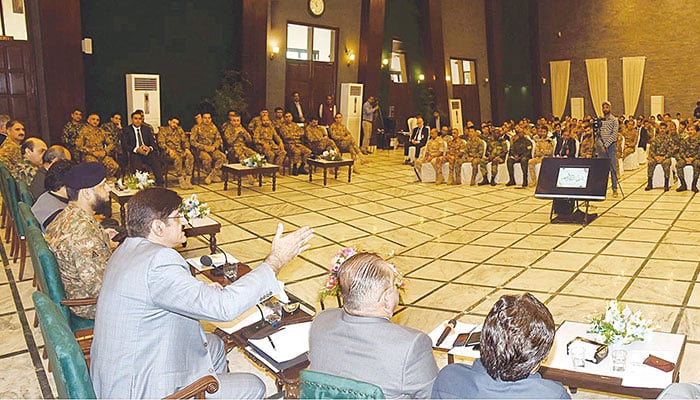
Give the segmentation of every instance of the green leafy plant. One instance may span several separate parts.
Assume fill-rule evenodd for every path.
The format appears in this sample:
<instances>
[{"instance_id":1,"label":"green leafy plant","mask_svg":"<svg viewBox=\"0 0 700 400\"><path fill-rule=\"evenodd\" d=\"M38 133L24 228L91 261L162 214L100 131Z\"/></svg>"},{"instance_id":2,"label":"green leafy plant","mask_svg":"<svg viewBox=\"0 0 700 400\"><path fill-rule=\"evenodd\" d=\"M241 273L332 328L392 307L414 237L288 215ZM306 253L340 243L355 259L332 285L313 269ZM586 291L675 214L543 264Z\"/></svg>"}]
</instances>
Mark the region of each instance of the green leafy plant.
<instances>
[{"instance_id":1,"label":"green leafy plant","mask_svg":"<svg viewBox=\"0 0 700 400\"><path fill-rule=\"evenodd\" d=\"M252 86L249 80L245 78L242 73L236 70L224 70L219 87L215 92L213 96L203 99L200 105L200 109L205 110L211 110L216 118L217 122L223 122L227 116L228 110L234 110L241 115L246 115L248 108L248 104L245 98L245 94Z\"/></svg>"}]
</instances>

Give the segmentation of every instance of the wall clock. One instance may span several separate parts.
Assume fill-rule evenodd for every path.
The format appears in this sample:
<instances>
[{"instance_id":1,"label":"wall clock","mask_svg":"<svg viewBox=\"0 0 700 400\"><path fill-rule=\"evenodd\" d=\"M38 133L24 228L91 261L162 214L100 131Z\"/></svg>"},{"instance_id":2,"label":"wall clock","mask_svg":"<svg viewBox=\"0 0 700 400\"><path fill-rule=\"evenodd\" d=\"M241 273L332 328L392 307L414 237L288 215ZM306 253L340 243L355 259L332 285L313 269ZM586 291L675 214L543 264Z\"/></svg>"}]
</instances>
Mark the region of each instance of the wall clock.
<instances>
[{"instance_id":1,"label":"wall clock","mask_svg":"<svg viewBox=\"0 0 700 400\"><path fill-rule=\"evenodd\" d=\"M325 12L325 0L309 0L308 6L310 12L312 16L319 17Z\"/></svg>"}]
</instances>

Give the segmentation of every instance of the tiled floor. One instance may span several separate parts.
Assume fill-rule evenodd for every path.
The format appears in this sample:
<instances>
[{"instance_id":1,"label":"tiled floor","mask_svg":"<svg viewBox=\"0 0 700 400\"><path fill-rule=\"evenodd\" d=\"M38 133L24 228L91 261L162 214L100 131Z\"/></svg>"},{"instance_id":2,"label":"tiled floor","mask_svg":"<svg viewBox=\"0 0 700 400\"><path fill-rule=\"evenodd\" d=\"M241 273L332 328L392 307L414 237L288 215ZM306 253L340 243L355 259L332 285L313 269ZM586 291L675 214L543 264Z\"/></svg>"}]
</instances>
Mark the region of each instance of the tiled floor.
<instances>
[{"instance_id":1,"label":"tiled floor","mask_svg":"<svg viewBox=\"0 0 700 400\"><path fill-rule=\"evenodd\" d=\"M689 192L644 191L646 168L626 173L621 181L626 197L593 204L600 217L588 226L549 224L550 202L533 198L533 189L455 186L414 183L412 168L401 165L400 152L378 151L349 185L341 171L340 180L331 179L325 188L319 175L310 184L307 177L279 177L275 193L268 181L262 188L245 186L240 197L231 189L224 192L221 184L198 186L194 191L213 208L214 216L224 226L218 238L222 248L254 266L266 256L277 222L283 222L287 231L306 224L313 226L316 232L311 248L279 274L292 292L318 307L317 296L330 260L339 247L356 246L388 256L410 279L405 305L396 315L394 321L429 332L442 320L458 315L465 321L482 321L494 301L502 294L530 291L547 304L558 323L565 320L584 321L603 310L605 299L616 298L643 312L661 330L685 333L689 336L681 371L681 381L700 381L700 370L692 361L700 350L700 286L698 282L700 198ZM0 280L0 397L40 397L47 394L53 379L39 361L42 339L38 330L26 327L33 319L31 296L31 266L24 280L17 283L18 266L12 262ZM190 239L183 253L186 257L203 254L207 249L203 240ZM252 369L239 353L229 355L234 369ZM581 390L574 397L597 397ZM265 378L272 390L271 377Z\"/></svg>"}]
</instances>

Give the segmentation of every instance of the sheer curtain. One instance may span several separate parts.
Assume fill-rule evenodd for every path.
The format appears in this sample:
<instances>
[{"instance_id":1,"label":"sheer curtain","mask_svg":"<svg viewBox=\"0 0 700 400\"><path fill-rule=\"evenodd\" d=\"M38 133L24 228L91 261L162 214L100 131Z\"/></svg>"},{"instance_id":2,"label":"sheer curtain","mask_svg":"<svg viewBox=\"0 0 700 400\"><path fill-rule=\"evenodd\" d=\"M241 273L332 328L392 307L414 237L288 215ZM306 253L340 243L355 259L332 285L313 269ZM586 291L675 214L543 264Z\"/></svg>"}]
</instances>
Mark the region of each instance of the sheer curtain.
<instances>
[{"instance_id":1,"label":"sheer curtain","mask_svg":"<svg viewBox=\"0 0 700 400\"><path fill-rule=\"evenodd\" d=\"M585 59L589 87L593 106L597 116L602 116L602 102L608 99L608 87L607 58L600 58L596 59Z\"/></svg>"},{"instance_id":2,"label":"sheer curtain","mask_svg":"<svg viewBox=\"0 0 700 400\"><path fill-rule=\"evenodd\" d=\"M625 115L633 115L635 112L638 104L644 73L646 57L642 56L637 57L622 57L622 64L623 95Z\"/></svg>"},{"instance_id":3,"label":"sheer curtain","mask_svg":"<svg viewBox=\"0 0 700 400\"><path fill-rule=\"evenodd\" d=\"M570 73L570 60L565 60L561 61L551 61L550 64L551 91L552 101L552 114L561 118L562 117L566 106L567 101Z\"/></svg>"}]
</instances>

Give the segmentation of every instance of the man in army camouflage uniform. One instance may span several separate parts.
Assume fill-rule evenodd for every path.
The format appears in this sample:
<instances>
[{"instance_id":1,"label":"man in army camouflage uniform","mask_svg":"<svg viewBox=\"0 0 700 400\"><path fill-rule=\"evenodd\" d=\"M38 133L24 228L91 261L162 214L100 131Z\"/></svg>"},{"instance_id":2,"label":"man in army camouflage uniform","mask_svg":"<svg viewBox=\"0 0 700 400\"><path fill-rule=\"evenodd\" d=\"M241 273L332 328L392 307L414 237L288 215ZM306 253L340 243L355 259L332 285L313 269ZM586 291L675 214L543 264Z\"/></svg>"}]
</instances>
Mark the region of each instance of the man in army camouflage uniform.
<instances>
[{"instance_id":1,"label":"man in army camouflage uniform","mask_svg":"<svg viewBox=\"0 0 700 400\"><path fill-rule=\"evenodd\" d=\"M649 143L648 166L648 172L647 170L648 180L647 187L644 189L648 191L652 189L653 174L656 166L661 164L664 174L664 192L669 190L670 167L672 155L677 154L677 143L674 136L667 131L667 122L660 122L658 131L655 136Z\"/></svg>"},{"instance_id":2,"label":"man in army camouflage uniform","mask_svg":"<svg viewBox=\"0 0 700 400\"><path fill-rule=\"evenodd\" d=\"M248 125L248 131L254 133L258 127L262 126L262 118L265 116L269 117L269 111L266 109L264 109L260 111L258 116L253 117L250 121Z\"/></svg>"},{"instance_id":3,"label":"man in army camouflage uniform","mask_svg":"<svg viewBox=\"0 0 700 400\"><path fill-rule=\"evenodd\" d=\"M88 114L87 124L83 126L79 132L75 143L76 149L82 156L82 160L86 162L98 162L103 164L107 170L107 177L114 177L119 168L119 164L114 159L108 155L113 151L115 144L112 140L111 136L104 131L99 127L100 117L94 113Z\"/></svg>"},{"instance_id":4,"label":"man in army camouflage uniform","mask_svg":"<svg viewBox=\"0 0 700 400\"><path fill-rule=\"evenodd\" d=\"M552 139L547 137L547 127L544 125L540 125L537 129L537 133L534 139L535 140L534 157L529 160L528 161L529 174L532 178L530 182L530 186L536 186L537 182L537 175L535 170L535 166L541 163L545 157L552 157L553 155L555 143Z\"/></svg>"},{"instance_id":5,"label":"man in army camouflage uniform","mask_svg":"<svg viewBox=\"0 0 700 400\"><path fill-rule=\"evenodd\" d=\"M221 136L217 128L212 122L212 118L210 113L202 113L202 124L193 127L191 134L191 146L198 150L197 155L207 176L205 179L205 184L221 181L221 168L227 158L220 150L222 147L222 141Z\"/></svg>"},{"instance_id":6,"label":"man in army camouflage uniform","mask_svg":"<svg viewBox=\"0 0 700 400\"><path fill-rule=\"evenodd\" d=\"M636 152L636 148L639 137L640 131L635 126L635 119L629 119L624 125L622 129L622 134L624 138L624 149L622 149L622 159Z\"/></svg>"},{"instance_id":7,"label":"man in army camouflage uniform","mask_svg":"<svg viewBox=\"0 0 700 400\"><path fill-rule=\"evenodd\" d=\"M441 184L444 180L442 172L443 157L447 149L447 145L443 138L439 136L437 128L431 128L429 132L429 139L425 146L421 157L415 160L414 169L417 179L421 180L421 174L422 164L429 163L433 165L436 175L435 184Z\"/></svg>"},{"instance_id":8,"label":"man in army camouflage uniform","mask_svg":"<svg viewBox=\"0 0 700 400\"><path fill-rule=\"evenodd\" d=\"M25 129L23 124L16 120L11 120L6 124L8 137L0 146L0 161L17 180L16 170L22 159L22 153L20 145L24 140L25 136Z\"/></svg>"},{"instance_id":9,"label":"man in army camouflage uniform","mask_svg":"<svg viewBox=\"0 0 700 400\"><path fill-rule=\"evenodd\" d=\"M222 134L231 126L232 122L232 118L237 115L239 115L233 110L228 110L227 115L227 120L221 124L220 129L220 131Z\"/></svg>"},{"instance_id":10,"label":"man in army camouflage uniform","mask_svg":"<svg viewBox=\"0 0 700 400\"><path fill-rule=\"evenodd\" d=\"M305 142L315 155L320 155L325 151L334 150L339 153L341 153L334 141L330 139L326 130L320 126L318 117L312 116L310 119L310 123L306 126L305 135Z\"/></svg>"},{"instance_id":11,"label":"man in army camouflage uniform","mask_svg":"<svg viewBox=\"0 0 700 400\"><path fill-rule=\"evenodd\" d=\"M693 168L693 176L691 186L691 190L696 193L698 192L697 184L700 171L700 133L693 126L689 129L687 129L687 136L681 139L675 157L677 161L677 172L680 182L680 186L676 191L681 192L687 190L687 186L684 174L684 167L690 164Z\"/></svg>"},{"instance_id":12,"label":"man in army camouflage uniform","mask_svg":"<svg viewBox=\"0 0 700 400\"><path fill-rule=\"evenodd\" d=\"M224 145L227 155L229 163L240 162L253 155L257 152L247 145L253 143L253 139L249 132L241 125L241 116L235 113L230 118L230 122L227 126L224 132Z\"/></svg>"},{"instance_id":13,"label":"man in army camouflage uniform","mask_svg":"<svg viewBox=\"0 0 700 400\"><path fill-rule=\"evenodd\" d=\"M83 111L77 108L71 113L71 120L67 122L62 131L62 140L65 147L69 149L74 160L79 160L79 152L76 148L76 142L79 132L85 124L82 120L83 118Z\"/></svg>"},{"instance_id":14,"label":"man in army camouflage uniform","mask_svg":"<svg viewBox=\"0 0 700 400\"><path fill-rule=\"evenodd\" d=\"M472 186L476 185L476 177L479 170L479 166L484 156L485 146L484 142L479 138L479 134L476 130L474 126L468 126L468 137L466 141L467 144L464 162L472 163L472 174L470 184ZM461 171L457 172L461 174Z\"/></svg>"},{"instance_id":15,"label":"man in army camouflage uniform","mask_svg":"<svg viewBox=\"0 0 700 400\"><path fill-rule=\"evenodd\" d=\"M158 133L158 144L162 151L163 156L172 161L174 172L177 177L180 188L185 189L190 189L193 187L191 180L194 162L194 157L190 149L190 144L186 134L183 129L179 126L179 118L173 117L168 122L168 126L160 129Z\"/></svg>"},{"instance_id":16,"label":"man in army camouflage uniform","mask_svg":"<svg viewBox=\"0 0 700 400\"><path fill-rule=\"evenodd\" d=\"M461 166L465 156L467 147L467 142L460 136L458 128L453 128L451 132L450 140L446 140L447 146L447 151L442 162L448 162L448 166L449 174L447 178L447 184L451 185L456 184L461 184Z\"/></svg>"},{"instance_id":17,"label":"man in army camouflage uniform","mask_svg":"<svg viewBox=\"0 0 700 400\"><path fill-rule=\"evenodd\" d=\"M279 132L285 144L289 157L292 170L292 175L307 174L308 172L304 167L305 162L311 155L311 150L302 144L302 138L304 135L304 129L292 121L294 120L291 112L286 112L284 115L284 122L279 129Z\"/></svg>"},{"instance_id":18,"label":"man in army camouflage uniform","mask_svg":"<svg viewBox=\"0 0 700 400\"><path fill-rule=\"evenodd\" d=\"M491 135L487 138L486 157L481 160L480 169L484 179L478 185L484 185L489 184L487 172L487 164L491 161L491 179L490 184L495 187L496 183L496 179L498 171L498 167L505 162L508 151L508 139L507 135L503 134L500 128L494 127L491 131Z\"/></svg>"},{"instance_id":19,"label":"man in army camouflage uniform","mask_svg":"<svg viewBox=\"0 0 700 400\"><path fill-rule=\"evenodd\" d=\"M285 123L284 109L280 107L276 107L274 110L274 114L272 118L271 119L271 123L274 128L277 129L278 133L282 133L280 131L281 128Z\"/></svg>"},{"instance_id":20,"label":"man in army camouflage uniform","mask_svg":"<svg viewBox=\"0 0 700 400\"><path fill-rule=\"evenodd\" d=\"M358 164L363 164L366 162L364 157L353 136L346 126L342 124L343 116L340 112L335 115L335 122L330 126L329 130L330 130L329 134L341 152L350 152L351 158L355 161L353 170L358 173Z\"/></svg>"},{"instance_id":21,"label":"man in army camouflage uniform","mask_svg":"<svg viewBox=\"0 0 700 400\"><path fill-rule=\"evenodd\" d=\"M287 154L285 148L284 143L271 123L270 117L266 114L261 116L261 125L254 131L253 138L258 153L262 154L268 162L282 166Z\"/></svg>"},{"instance_id":22,"label":"man in army camouflage uniform","mask_svg":"<svg viewBox=\"0 0 700 400\"><path fill-rule=\"evenodd\" d=\"M594 137L593 133L593 129L591 125L585 125L584 132L580 143L579 154L579 158L593 158L593 152L595 145Z\"/></svg>"},{"instance_id":23,"label":"man in army camouflage uniform","mask_svg":"<svg viewBox=\"0 0 700 400\"><path fill-rule=\"evenodd\" d=\"M128 160L125 156L123 152L121 136L123 131L123 127L121 121L121 116L117 111L110 116L109 121L101 125L101 129L105 131L110 137L115 146L112 154L108 154L123 168L128 164Z\"/></svg>"},{"instance_id":24,"label":"man in army camouflage uniform","mask_svg":"<svg viewBox=\"0 0 700 400\"><path fill-rule=\"evenodd\" d=\"M47 145L42 139L31 137L25 140L20 147L22 155L22 161L17 166L13 175L18 180L24 180L29 185L31 185L36 174L43 164L43 156L47 149Z\"/></svg>"},{"instance_id":25,"label":"man in army camouflage uniform","mask_svg":"<svg viewBox=\"0 0 700 400\"><path fill-rule=\"evenodd\" d=\"M57 260L61 279L68 299L97 297L101 288L104 271L111 254L111 249L113 245L108 234L94 217L96 211L101 209L110 202L109 187L105 180L106 172L102 164L93 162L80 164L71 168L64 176L63 180L67 187L68 204L47 227L45 237L47 243L54 252ZM89 306L72 307L71 311L78 316L89 319L95 319L95 305ZM117 232L110 232L111 237Z\"/></svg>"},{"instance_id":26,"label":"man in army camouflage uniform","mask_svg":"<svg viewBox=\"0 0 700 400\"><path fill-rule=\"evenodd\" d=\"M505 186L511 186L515 185L514 165L517 163L521 166L523 177L523 182L522 187L525 188L528 186L528 162L532 155L532 142L525 135L525 130L520 126L516 126L516 134L510 149L510 153L507 160L507 165L509 176L509 181Z\"/></svg>"}]
</instances>

